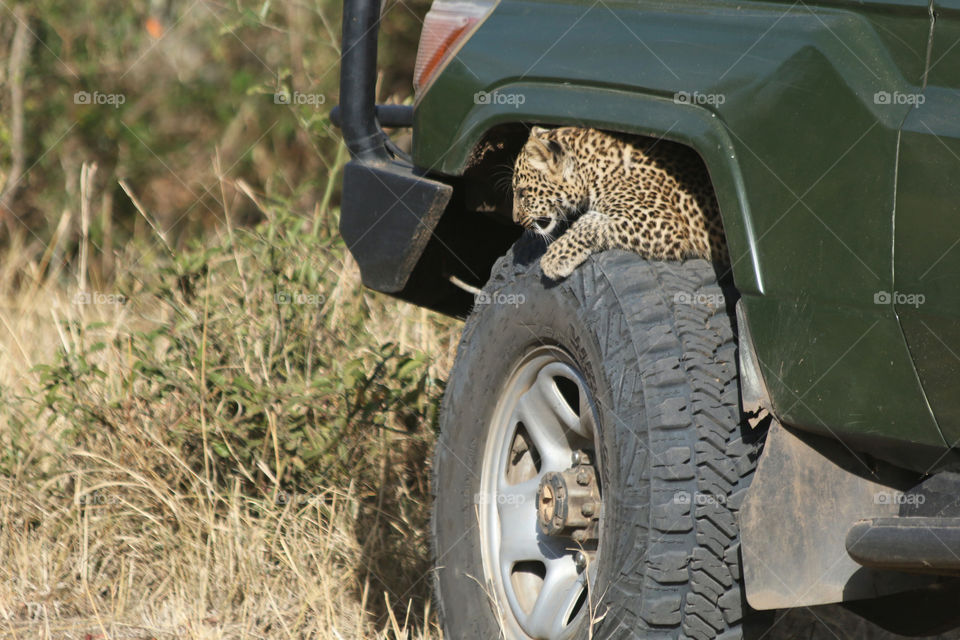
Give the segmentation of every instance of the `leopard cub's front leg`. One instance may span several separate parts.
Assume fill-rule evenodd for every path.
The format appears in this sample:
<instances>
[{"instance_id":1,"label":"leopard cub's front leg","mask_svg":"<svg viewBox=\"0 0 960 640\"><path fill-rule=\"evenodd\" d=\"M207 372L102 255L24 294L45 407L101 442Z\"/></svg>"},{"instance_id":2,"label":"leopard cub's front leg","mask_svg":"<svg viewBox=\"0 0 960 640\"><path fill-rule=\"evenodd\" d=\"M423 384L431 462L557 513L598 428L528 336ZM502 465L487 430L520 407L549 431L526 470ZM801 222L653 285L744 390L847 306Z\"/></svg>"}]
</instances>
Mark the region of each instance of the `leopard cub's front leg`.
<instances>
[{"instance_id":1,"label":"leopard cub's front leg","mask_svg":"<svg viewBox=\"0 0 960 640\"><path fill-rule=\"evenodd\" d=\"M584 262L591 254L607 248L607 238L610 222L608 217L596 211L589 211L574 222L569 229L550 245L540 261L541 268L546 276L554 280L565 278L571 274L575 268Z\"/></svg>"}]
</instances>

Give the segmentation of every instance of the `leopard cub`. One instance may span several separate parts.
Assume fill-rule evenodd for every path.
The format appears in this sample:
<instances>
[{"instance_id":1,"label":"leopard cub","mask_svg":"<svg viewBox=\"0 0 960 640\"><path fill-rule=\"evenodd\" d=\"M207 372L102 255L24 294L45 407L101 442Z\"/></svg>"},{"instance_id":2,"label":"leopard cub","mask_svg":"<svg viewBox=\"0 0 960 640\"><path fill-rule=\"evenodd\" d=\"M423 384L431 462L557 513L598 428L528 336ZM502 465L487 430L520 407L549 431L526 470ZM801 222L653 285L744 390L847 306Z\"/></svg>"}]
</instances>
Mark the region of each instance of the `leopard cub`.
<instances>
[{"instance_id":1,"label":"leopard cub","mask_svg":"<svg viewBox=\"0 0 960 640\"><path fill-rule=\"evenodd\" d=\"M706 169L697 153L681 145L664 141L634 139L587 128L566 127L549 130L535 126L515 163L513 178L513 220L551 240L560 223L574 221L548 248L540 263L545 275L554 280L565 278L592 253L615 248L633 251L648 259L680 259L698 257L729 263L718 207Z\"/></svg>"}]
</instances>

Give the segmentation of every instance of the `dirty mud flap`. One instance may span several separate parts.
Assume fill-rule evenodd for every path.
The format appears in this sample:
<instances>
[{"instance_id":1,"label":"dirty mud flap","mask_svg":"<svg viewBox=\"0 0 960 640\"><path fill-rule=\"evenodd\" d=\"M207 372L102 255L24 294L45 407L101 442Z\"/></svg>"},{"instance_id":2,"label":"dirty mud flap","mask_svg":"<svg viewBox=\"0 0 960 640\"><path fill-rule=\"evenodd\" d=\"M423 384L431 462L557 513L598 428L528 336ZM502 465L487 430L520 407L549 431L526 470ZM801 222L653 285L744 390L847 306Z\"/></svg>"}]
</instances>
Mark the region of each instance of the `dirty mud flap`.
<instances>
[{"instance_id":1,"label":"dirty mud flap","mask_svg":"<svg viewBox=\"0 0 960 640\"><path fill-rule=\"evenodd\" d=\"M395 293L402 290L423 252L452 194L452 186L415 174L412 167L399 162L366 163L354 160L345 166L340 226L341 235L358 264L364 285L377 291Z\"/></svg>"},{"instance_id":2,"label":"dirty mud flap","mask_svg":"<svg viewBox=\"0 0 960 640\"><path fill-rule=\"evenodd\" d=\"M741 548L747 600L754 609L762 610L815 605L870 598L921 588L931 583L930 577L864 568L848 556L845 537L855 523L861 519L897 516L899 509L897 498L905 481L895 470L870 469L841 443L824 437L794 432L775 422L769 432L756 474L740 513Z\"/></svg>"}]
</instances>

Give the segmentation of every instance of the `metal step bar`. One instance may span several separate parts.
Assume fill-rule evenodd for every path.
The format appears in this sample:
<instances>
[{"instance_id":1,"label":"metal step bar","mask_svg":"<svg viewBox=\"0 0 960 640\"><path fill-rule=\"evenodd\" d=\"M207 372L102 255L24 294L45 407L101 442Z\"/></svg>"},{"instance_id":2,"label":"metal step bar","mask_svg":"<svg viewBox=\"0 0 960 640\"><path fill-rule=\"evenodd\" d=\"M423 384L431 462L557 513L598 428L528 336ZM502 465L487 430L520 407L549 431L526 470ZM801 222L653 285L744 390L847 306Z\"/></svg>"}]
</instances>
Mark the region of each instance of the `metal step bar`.
<instances>
[{"instance_id":1,"label":"metal step bar","mask_svg":"<svg viewBox=\"0 0 960 640\"><path fill-rule=\"evenodd\" d=\"M865 567L914 573L928 573L946 575L960 575L960 517L883 517L857 521L847 533L845 544L848 554L858 563Z\"/></svg>"}]
</instances>

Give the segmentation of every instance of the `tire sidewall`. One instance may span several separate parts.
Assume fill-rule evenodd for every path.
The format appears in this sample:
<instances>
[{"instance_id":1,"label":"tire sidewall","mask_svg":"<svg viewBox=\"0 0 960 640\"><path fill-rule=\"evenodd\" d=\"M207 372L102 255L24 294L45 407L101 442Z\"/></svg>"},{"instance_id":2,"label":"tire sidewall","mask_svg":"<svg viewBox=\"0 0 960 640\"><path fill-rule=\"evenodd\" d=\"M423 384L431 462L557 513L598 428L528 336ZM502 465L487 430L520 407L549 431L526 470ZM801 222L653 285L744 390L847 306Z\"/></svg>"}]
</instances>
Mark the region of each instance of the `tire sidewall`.
<instances>
[{"instance_id":1,"label":"tire sidewall","mask_svg":"<svg viewBox=\"0 0 960 640\"><path fill-rule=\"evenodd\" d=\"M477 306L466 324L453 371L447 385L441 412L442 432L438 441L434 469L435 505L433 518L437 589L443 595L441 609L446 629L476 629L475 637L500 637L501 629L492 595L493 587L485 584L477 510L485 455L494 409L516 364L535 347L557 346L569 355L572 365L581 373L593 397L599 418L599 465L605 497L597 583L606 586L617 573L615 564L625 540L611 533L629 522L614 522L626 518L631 522L645 522L649 505L649 485L643 481L627 487L617 486L622 464L641 465L644 472L630 476L647 478L646 431L628 426L644 424L642 382L638 370L623 366L624 360L637 362L633 344L601 344L596 310L588 307L589 301L605 300L605 315L617 322L625 322L613 296L605 294L601 266L593 259L560 284L545 283L537 267L517 265L517 276L504 282L492 281L485 290L491 303ZM593 615L602 616L595 594L591 594ZM638 439L631 443L617 442L618 438ZM627 428L609 428L616 421ZM635 537L626 544L643 544ZM610 347L618 347L618 353L609 353ZM513 616L508 610L498 615Z\"/></svg>"}]
</instances>

